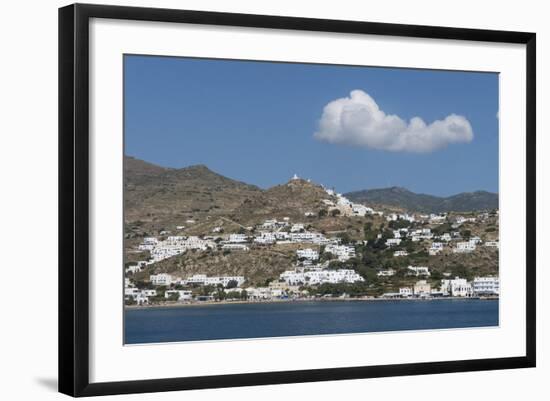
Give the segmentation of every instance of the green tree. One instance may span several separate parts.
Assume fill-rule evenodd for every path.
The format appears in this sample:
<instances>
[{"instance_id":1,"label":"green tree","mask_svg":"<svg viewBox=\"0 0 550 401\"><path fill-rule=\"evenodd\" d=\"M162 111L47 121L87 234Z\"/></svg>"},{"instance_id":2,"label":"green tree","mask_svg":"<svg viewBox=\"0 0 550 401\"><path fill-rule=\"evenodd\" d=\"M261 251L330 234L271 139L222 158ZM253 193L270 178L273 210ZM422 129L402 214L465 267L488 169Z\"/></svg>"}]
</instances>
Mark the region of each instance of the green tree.
<instances>
[{"instance_id":1,"label":"green tree","mask_svg":"<svg viewBox=\"0 0 550 401\"><path fill-rule=\"evenodd\" d=\"M235 280L230 280L227 284L226 288L229 289L236 288L238 286L238 282Z\"/></svg>"}]
</instances>

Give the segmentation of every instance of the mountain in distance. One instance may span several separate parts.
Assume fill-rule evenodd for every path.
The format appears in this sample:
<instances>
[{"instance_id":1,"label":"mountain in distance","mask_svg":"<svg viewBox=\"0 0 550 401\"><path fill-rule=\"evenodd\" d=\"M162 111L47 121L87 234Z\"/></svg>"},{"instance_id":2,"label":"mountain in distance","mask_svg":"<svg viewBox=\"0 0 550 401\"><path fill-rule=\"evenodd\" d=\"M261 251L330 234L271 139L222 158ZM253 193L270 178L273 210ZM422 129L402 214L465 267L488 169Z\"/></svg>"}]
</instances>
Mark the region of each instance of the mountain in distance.
<instances>
[{"instance_id":1,"label":"mountain in distance","mask_svg":"<svg viewBox=\"0 0 550 401\"><path fill-rule=\"evenodd\" d=\"M384 188L355 191L344 194L347 198L356 203L371 204L377 204L398 207L412 212L433 213L452 212L467 212L479 210L488 210L497 209L499 204L498 194L485 191L466 192L447 197L442 197L424 194L418 194L401 187Z\"/></svg>"}]
</instances>

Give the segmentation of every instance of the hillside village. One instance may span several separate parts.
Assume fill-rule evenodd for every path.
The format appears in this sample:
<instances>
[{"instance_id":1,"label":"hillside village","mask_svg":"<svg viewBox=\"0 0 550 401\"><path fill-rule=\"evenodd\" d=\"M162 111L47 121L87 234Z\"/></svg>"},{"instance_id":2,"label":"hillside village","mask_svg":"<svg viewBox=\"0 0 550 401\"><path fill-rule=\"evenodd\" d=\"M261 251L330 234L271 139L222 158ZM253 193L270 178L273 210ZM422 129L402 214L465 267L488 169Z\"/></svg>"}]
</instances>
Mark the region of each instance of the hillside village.
<instances>
[{"instance_id":1,"label":"hillside village","mask_svg":"<svg viewBox=\"0 0 550 401\"><path fill-rule=\"evenodd\" d=\"M497 209L464 212L422 213L381 205L357 203L331 189L294 176L285 184L266 190L231 181L201 168L173 171L132 162L135 167L125 185L145 198L149 204L140 204L138 197L129 196L126 201L125 248L125 300L127 305L142 305L217 302L252 302L319 299L432 299L446 297L499 297L498 262L499 213ZM182 195L208 199L209 208L198 207L196 202L184 203ZM183 182L194 182L192 187L184 186ZM197 174L207 178L198 179Z\"/></svg>"}]
</instances>

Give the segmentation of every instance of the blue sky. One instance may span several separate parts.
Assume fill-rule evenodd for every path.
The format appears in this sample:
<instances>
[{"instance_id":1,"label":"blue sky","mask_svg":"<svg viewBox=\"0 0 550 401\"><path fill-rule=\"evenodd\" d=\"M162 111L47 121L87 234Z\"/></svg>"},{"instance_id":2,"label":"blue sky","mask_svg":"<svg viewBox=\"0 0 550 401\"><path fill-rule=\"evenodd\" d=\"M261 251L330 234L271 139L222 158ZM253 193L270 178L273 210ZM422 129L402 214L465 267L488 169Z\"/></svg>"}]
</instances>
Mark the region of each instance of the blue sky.
<instances>
[{"instance_id":1,"label":"blue sky","mask_svg":"<svg viewBox=\"0 0 550 401\"><path fill-rule=\"evenodd\" d=\"M450 195L464 191L485 190L498 192L498 74L379 68L138 56L125 56L125 154L164 166L178 168L202 163L220 174L265 188L286 182L294 173L342 192L401 185L413 191L438 195ZM345 105L337 127L320 123L337 121L324 108L329 102ZM372 115L368 108L372 101L383 111L380 122ZM420 117L427 126L419 128L408 123L412 117ZM449 122L430 124L451 115L460 115ZM432 142L444 136L452 139L436 146ZM399 115L396 121L387 115Z\"/></svg>"}]
</instances>

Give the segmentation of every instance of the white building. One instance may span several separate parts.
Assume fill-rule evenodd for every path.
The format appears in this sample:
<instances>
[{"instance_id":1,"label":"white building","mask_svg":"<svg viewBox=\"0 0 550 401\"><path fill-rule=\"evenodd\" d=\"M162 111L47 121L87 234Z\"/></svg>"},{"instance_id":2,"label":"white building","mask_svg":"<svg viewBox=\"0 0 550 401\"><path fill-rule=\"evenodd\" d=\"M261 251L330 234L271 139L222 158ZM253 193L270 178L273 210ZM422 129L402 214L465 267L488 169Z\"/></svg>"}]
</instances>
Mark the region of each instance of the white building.
<instances>
[{"instance_id":1,"label":"white building","mask_svg":"<svg viewBox=\"0 0 550 401\"><path fill-rule=\"evenodd\" d=\"M469 297L473 295L473 289L471 284L464 279L455 276L455 279L447 280L449 279L443 279L441 282L441 292L446 296L450 295L454 297Z\"/></svg>"},{"instance_id":2,"label":"white building","mask_svg":"<svg viewBox=\"0 0 550 401\"><path fill-rule=\"evenodd\" d=\"M419 276L430 276L430 273L428 267L422 266L408 266L407 269L409 270L408 274L410 275Z\"/></svg>"},{"instance_id":3,"label":"white building","mask_svg":"<svg viewBox=\"0 0 550 401\"><path fill-rule=\"evenodd\" d=\"M124 289L124 293L125 297L133 297L135 298L140 292L141 291L137 288L133 287L128 287Z\"/></svg>"},{"instance_id":4,"label":"white building","mask_svg":"<svg viewBox=\"0 0 550 401\"><path fill-rule=\"evenodd\" d=\"M296 243L307 242L318 244L324 244L329 242L322 233L309 232L297 232L291 233L287 236L291 241Z\"/></svg>"},{"instance_id":5,"label":"white building","mask_svg":"<svg viewBox=\"0 0 550 401\"><path fill-rule=\"evenodd\" d=\"M389 277L395 275L395 271L393 269L390 269L386 270L382 270L378 272L377 271L377 276L382 277Z\"/></svg>"},{"instance_id":6,"label":"white building","mask_svg":"<svg viewBox=\"0 0 550 401\"><path fill-rule=\"evenodd\" d=\"M453 250L454 253L469 253L475 251L476 247L476 244L472 243L468 241L469 242L458 242L457 241L456 246Z\"/></svg>"},{"instance_id":7,"label":"white building","mask_svg":"<svg viewBox=\"0 0 550 401\"><path fill-rule=\"evenodd\" d=\"M492 247L499 248L499 242L497 241L489 241L485 242L484 246L488 247Z\"/></svg>"},{"instance_id":8,"label":"white building","mask_svg":"<svg viewBox=\"0 0 550 401\"><path fill-rule=\"evenodd\" d=\"M171 297L173 295L177 295L177 301L192 300L193 296L192 291L188 290L168 290L166 291L165 292L165 298L167 299Z\"/></svg>"},{"instance_id":9,"label":"white building","mask_svg":"<svg viewBox=\"0 0 550 401\"><path fill-rule=\"evenodd\" d=\"M469 239L469 242L475 245L479 244L483 243L482 242L481 238L477 236L474 236Z\"/></svg>"},{"instance_id":10,"label":"white building","mask_svg":"<svg viewBox=\"0 0 550 401\"><path fill-rule=\"evenodd\" d=\"M438 254L443 250L444 246L444 244L440 242L434 242L430 245L432 246L428 249L429 255L434 256Z\"/></svg>"},{"instance_id":11,"label":"white building","mask_svg":"<svg viewBox=\"0 0 550 401\"><path fill-rule=\"evenodd\" d=\"M298 233L305 230L305 228L304 224L300 223L295 223L297 224L293 224L290 230L291 233Z\"/></svg>"},{"instance_id":12,"label":"white building","mask_svg":"<svg viewBox=\"0 0 550 401\"><path fill-rule=\"evenodd\" d=\"M430 222L431 223L436 224L440 224L444 223L446 219L446 215L444 214L438 214L440 215L434 214L430 214L429 218Z\"/></svg>"},{"instance_id":13,"label":"white building","mask_svg":"<svg viewBox=\"0 0 550 401\"><path fill-rule=\"evenodd\" d=\"M330 244L325 246L325 252L329 252L337 257L339 261L344 262L356 256L355 252L355 248L352 246L340 245Z\"/></svg>"},{"instance_id":14,"label":"white building","mask_svg":"<svg viewBox=\"0 0 550 401\"><path fill-rule=\"evenodd\" d=\"M275 243L277 239L274 233L270 232L261 232L259 236L255 236L254 241L255 243L265 245L273 244Z\"/></svg>"},{"instance_id":15,"label":"white building","mask_svg":"<svg viewBox=\"0 0 550 401\"><path fill-rule=\"evenodd\" d=\"M244 243L248 242L248 237L244 234L230 234L227 242L230 243L238 244L239 243Z\"/></svg>"},{"instance_id":16,"label":"white building","mask_svg":"<svg viewBox=\"0 0 550 401\"><path fill-rule=\"evenodd\" d=\"M363 278L353 270L349 269L326 270L322 269L314 269L304 272L299 272L295 270L290 271L286 271L280 275L280 279L291 285L317 285L325 283L330 283L334 284L339 283L347 283L364 282Z\"/></svg>"},{"instance_id":17,"label":"white building","mask_svg":"<svg viewBox=\"0 0 550 401\"><path fill-rule=\"evenodd\" d=\"M247 251L250 249L249 248L246 244L240 243L227 243L222 245L222 249L225 250L236 250Z\"/></svg>"},{"instance_id":18,"label":"white building","mask_svg":"<svg viewBox=\"0 0 550 401\"><path fill-rule=\"evenodd\" d=\"M440 240L448 242L452 240L452 238L450 234L449 233L445 233L439 237Z\"/></svg>"},{"instance_id":19,"label":"white building","mask_svg":"<svg viewBox=\"0 0 550 401\"><path fill-rule=\"evenodd\" d=\"M272 299L273 296L271 288L267 287L250 287L246 289L246 290L248 298L254 300L267 300Z\"/></svg>"},{"instance_id":20,"label":"white building","mask_svg":"<svg viewBox=\"0 0 550 401\"><path fill-rule=\"evenodd\" d=\"M134 274L141 271L142 269L143 268L139 265L129 265L125 270L126 273L130 273Z\"/></svg>"},{"instance_id":21,"label":"white building","mask_svg":"<svg viewBox=\"0 0 550 401\"><path fill-rule=\"evenodd\" d=\"M389 221L397 221L398 219L398 215L395 213L391 213L386 216L386 220Z\"/></svg>"},{"instance_id":22,"label":"white building","mask_svg":"<svg viewBox=\"0 0 550 401\"><path fill-rule=\"evenodd\" d=\"M403 288L399 288L399 295L402 297L407 298L412 296L413 294L413 292L411 288L409 287L401 287Z\"/></svg>"},{"instance_id":23,"label":"white building","mask_svg":"<svg viewBox=\"0 0 550 401\"><path fill-rule=\"evenodd\" d=\"M499 295L500 288L499 285L499 277L487 276L489 277L475 277L472 282L472 286L474 295L480 296L487 295Z\"/></svg>"},{"instance_id":24,"label":"white building","mask_svg":"<svg viewBox=\"0 0 550 401\"><path fill-rule=\"evenodd\" d=\"M300 259L315 260L319 259L319 252L313 249L309 248L305 249L300 249L296 251L298 259L299 258Z\"/></svg>"},{"instance_id":25,"label":"white building","mask_svg":"<svg viewBox=\"0 0 550 401\"><path fill-rule=\"evenodd\" d=\"M173 277L169 274L165 273L161 273L154 275L150 275L150 279L149 277L150 282L154 285L162 285L166 286L170 285L173 281Z\"/></svg>"},{"instance_id":26,"label":"white building","mask_svg":"<svg viewBox=\"0 0 550 401\"><path fill-rule=\"evenodd\" d=\"M393 257L408 256L408 252L405 250L398 250L396 251L395 251L393 255L395 256Z\"/></svg>"},{"instance_id":27,"label":"white building","mask_svg":"<svg viewBox=\"0 0 550 401\"><path fill-rule=\"evenodd\" d=\"M455 219L456 224L460 224L459 225L470 222L474 222L476 221L475 217L467 218L463 216L457 216L456 221Z\"/></svg>"},{"instance_id":28,"label":"white building","mask_svg":"<svg viewBox=\"0 0 550 401\"><path fill-rule=\"evenodd\" d=\"M374 213L373 209L360 204L357 204L353 203L351 207L352 207L352 214L356 216L361 216L370 215Z\"/></svg>"},{"instance_id":29,"label":"white building","mask_svg":"<svg viewBox=\"0 0 550 401\"><path fill-rule=\"evenodd\" d=\"M400 244L402 240L399 238L389 238L391 239L387 239L385 243L386 246L391 247L400 245Z\"/></svg>"},{"instance_id":30,"label":"white building","mask_svg":"<svg viewBox=\"0 0 550 401\"><path fill-rule=\"evenodd\" d=\"M235 283L237 287L242 285L245 281L244 276L215 276L209 277L204 274L196 274L189 277L185 280L180 281L182 285L211 285L216 286L220 284L224 287L227 287L231 282Z\"/></svg>"}]
</instances>

